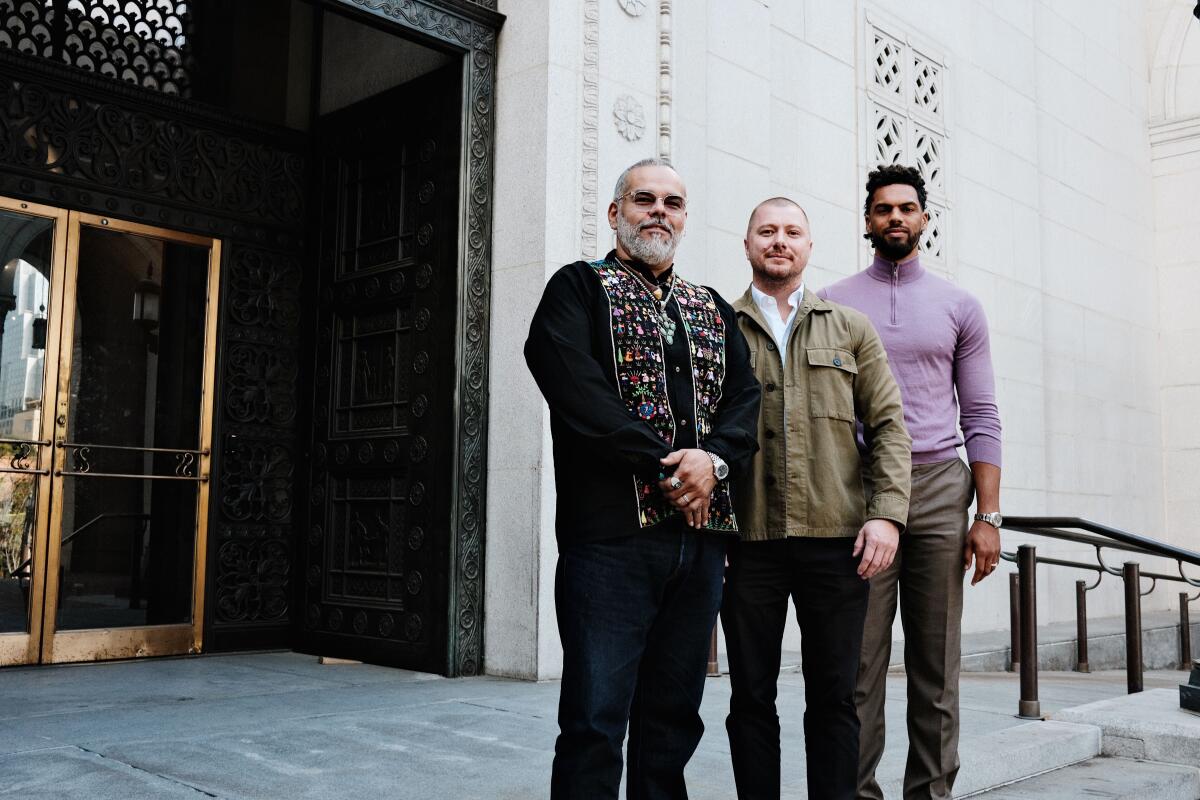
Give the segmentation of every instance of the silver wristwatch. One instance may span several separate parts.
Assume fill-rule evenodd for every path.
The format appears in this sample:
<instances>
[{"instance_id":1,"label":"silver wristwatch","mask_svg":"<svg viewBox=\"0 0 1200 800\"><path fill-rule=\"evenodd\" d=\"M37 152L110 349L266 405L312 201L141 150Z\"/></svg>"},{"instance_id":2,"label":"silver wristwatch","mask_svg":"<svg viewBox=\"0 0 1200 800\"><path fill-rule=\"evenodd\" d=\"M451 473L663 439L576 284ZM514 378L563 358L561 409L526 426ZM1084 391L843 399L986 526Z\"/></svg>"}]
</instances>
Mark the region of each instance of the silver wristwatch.
<instances>
[{"instance_id":1,"label":"silver wristwatch","mask_svg":"<svg viewBox=\"0 0 1200 800\"><path fill-rule=\"evenodd\" d=\"M987 513L975 513L973 519L976 521L982 521L987 523L998 529L1001 528L1003 522L1003 518L1000 512L989 512Z\"/></svg>"},{"instance_id":2,"label":"silver wristwatch","mask_svg":"<svg viewBox=\"0 0 1200 800\"><path fill-rule=\"evenodd\" d=\"M714 474L717 480L723 480L728 477L729 472L729 468L726 462L719 456L712 452L706 451L706 453L713 463Z\"/></svg>"}]
</instances>

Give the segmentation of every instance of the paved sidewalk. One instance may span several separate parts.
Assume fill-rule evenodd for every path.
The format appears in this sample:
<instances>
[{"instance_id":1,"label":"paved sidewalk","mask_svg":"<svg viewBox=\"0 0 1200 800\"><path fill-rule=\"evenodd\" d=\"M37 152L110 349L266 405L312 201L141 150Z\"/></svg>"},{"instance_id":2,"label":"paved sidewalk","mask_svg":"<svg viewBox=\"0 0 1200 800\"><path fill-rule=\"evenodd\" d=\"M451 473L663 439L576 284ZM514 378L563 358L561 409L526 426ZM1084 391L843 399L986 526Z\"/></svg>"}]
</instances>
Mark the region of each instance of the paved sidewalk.
<instances>
[{"instance_id":1,"label":"paved sidewalk","mask_svg":"<svg viewBox=\"0 0 1200 800\"><path fill-rule=\"evenodd\" d=\"M453 680L365 665L319 665L314 657L282 652L0 670L0 797L140 800L144 798L396 798L400 800L524 800L546 796L556 725L557 682L529 683L488 677ZM734 795L723 723L730 688L725 677L708 680L703 713L708 730L687 772L692 800L726 800ZM963 674L963 738L1016 726L1017 677L1003 672ZM783 721L785 797L805 798L802 729L803 681L795 671L781 675L779 707ZM1124 694L1123 672L1090 674L1044 673L1040 676L1043 713ZM899 776L905 756L903 674L890 674L888 710L889 738L880 778ZM1186 678L1185 671L1147 672L1146 688L1173 687Z\"/></svg>"}]
</instances>

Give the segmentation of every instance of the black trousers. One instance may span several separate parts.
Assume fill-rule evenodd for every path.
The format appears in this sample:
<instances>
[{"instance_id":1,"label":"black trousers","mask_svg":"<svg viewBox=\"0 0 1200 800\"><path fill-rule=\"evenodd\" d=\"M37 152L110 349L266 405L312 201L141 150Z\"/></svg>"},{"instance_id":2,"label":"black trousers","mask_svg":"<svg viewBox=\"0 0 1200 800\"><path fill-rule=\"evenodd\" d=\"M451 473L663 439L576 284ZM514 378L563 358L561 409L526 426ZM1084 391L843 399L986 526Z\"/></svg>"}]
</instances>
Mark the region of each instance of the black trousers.
<instances>
[{"instance_id":1,"label":"black trousers","mask_svg":"<svg viewBox=\"0 0 1200 800\"><path fill-rule=\"evenodd\" d=\"M856 788L860 727L854 697L870 585L856 574L858 558L852 557L853 538L792 538L762 542L740 542L730 548L730 563L721 615L728 649L732 695L726 724L739 800L779 799L780 795L780 726L775 703L788 598L793 600L802 637L802 667L805 684L804 730L807 765L808 796L812 800L853 800Z\"/></svg>"}]
</instances>

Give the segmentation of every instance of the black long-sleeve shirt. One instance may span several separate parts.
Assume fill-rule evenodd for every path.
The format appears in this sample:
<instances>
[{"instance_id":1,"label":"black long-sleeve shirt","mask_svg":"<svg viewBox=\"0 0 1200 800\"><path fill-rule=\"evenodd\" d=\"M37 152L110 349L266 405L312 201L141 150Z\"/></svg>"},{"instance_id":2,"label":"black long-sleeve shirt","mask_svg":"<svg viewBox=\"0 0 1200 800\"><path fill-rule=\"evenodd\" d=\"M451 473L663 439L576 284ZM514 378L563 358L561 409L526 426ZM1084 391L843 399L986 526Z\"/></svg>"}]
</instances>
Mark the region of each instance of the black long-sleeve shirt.
<instances>
[{"instance_id":1,"label":"black long-sleeve shirt","mask_svg":"<svg viewBox=\"0 0 1200 800\"><path fill-rule=\"evenodd\" d=\"M725 374L711 432L704 442L696 442L695 423L684 410L675 415L676 434L671 447L643 420L630 413L620 395L615 372L608 298L593 267L583 260L562 267L549 281L532 321L524 352L528 365L550 408L557 496L556 528L559 544L637 534L640 529L633 475L656 481L664 469L659 462L673 450L699 447L719 455L730 465L730 479L745 470L758 447L756 435L761 390L750 367L748 347L737 324L734 310L713 290L709 288L725 326ZM673 343L664 345L668 395L672 409L693 409L691 354L677 304L671 299L666 310L677 326ZM677 513L656 526L682 525Z\"/></svg>"}]
</instances>

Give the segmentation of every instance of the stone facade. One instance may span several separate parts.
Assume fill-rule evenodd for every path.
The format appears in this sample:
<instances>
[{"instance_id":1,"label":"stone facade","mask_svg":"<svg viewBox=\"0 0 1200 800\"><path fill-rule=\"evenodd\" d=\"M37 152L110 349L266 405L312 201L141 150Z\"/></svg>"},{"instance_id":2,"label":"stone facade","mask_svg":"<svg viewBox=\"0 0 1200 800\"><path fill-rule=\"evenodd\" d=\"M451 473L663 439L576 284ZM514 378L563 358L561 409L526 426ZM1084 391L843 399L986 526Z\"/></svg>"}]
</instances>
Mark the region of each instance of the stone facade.
<instances>
[{"instance_id":1,"label":"stone facade","mask_svg":"<svg viewBox=\"0 0 1200 800\"><path fill-rule=\"evenodd\" d=\"M1200 294L1190 197L1200 177L1200 29L1187 0L1098 4L1041 0L923 0L832 3L816 0L579 0L499 0L508 18L499 42L489 448L485 659L488 672L533 678L555 678L561 666L553 606L554 492L547 414L520 355L528 323L544 282L561 264L607 250L613 240L604 215L618 171L641 157L669 155L689 185L689 219L678 262L688 276L736 298L749 280L741 243L749 209L766 196L785 194L807 207L816 246L806 281L816 288L864 267L870 258L862 238L861 185L880 157L921 163L933 185L939 229L930 266L980 296L989 317L1005 443L1003 507L1007 515L1076 515L1187 546L1189 521L1200 511L1200 422L1200 333L1192 307ZM964 626L969 631L1003 628L1008 624L1008 581L1001 574L967 592ZM1075 572L1046 569L1039 585L1042 622L1073 619ZM1120 581L1109 579L1088 596L1092 616L1121 613ZM1161 588L1143 601L1146 608L1166 608L1177 590ZM1086 556L1068 546L1037 540L1040 554ZM1026 540L1005 532L1005 550Z\"/></svg>"}]
</instances>

